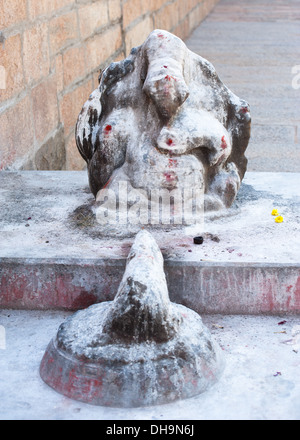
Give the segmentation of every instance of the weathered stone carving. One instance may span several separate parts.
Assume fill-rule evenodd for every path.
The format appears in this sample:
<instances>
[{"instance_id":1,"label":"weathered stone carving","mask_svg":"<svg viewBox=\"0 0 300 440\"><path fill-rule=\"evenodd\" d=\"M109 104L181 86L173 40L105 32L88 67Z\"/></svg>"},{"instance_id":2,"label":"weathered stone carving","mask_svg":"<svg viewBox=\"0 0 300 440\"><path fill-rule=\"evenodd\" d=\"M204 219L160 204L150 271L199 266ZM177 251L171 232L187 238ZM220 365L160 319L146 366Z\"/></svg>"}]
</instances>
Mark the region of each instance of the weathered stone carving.
<instances>
[{"instance_id":1,"label":"weathered stone carving","mask_svg":"<svg viewBox=\"0 0 300 440\"><path fill-rule=\"evenodd\" d=\"M94 305L85 310L78 312L61 325L56 337L48 346L40 367L40 374L44 381L59 392L71 398L97 405L124 407L142 406L165 403L194 396L204 391L218 379L224 367L222 351L213 339L197 313L183 306L170 302L163 266L163 257L152 235L145 230L139 232L128 256L125 273L114 301Z\"/></svg>"},{"instance_id":2,"label":"weathered stone carving","mask_svg":"<svg viewBox=\"0 0 300 440\"><path fill-rule=\"evenodd\" d=\"M76 138L78 149L88 165L90 187L95 197L103 187L116 190L118 183L126 181L130 188L144 190L148 193L156 189L163 188L169 190L188 188L203 188L205 212L229 208L236 196L246 170L247 161L244 155L249 140L251 119L248 104L230 91L220 80L213 66L206 60L189 50L179 38L165 31L155 29L141 47L133 49L129 57L123 61L111 64L102 74L99 87L91 95L79 115L76 132Z\"/></svg>"}]
</instances>

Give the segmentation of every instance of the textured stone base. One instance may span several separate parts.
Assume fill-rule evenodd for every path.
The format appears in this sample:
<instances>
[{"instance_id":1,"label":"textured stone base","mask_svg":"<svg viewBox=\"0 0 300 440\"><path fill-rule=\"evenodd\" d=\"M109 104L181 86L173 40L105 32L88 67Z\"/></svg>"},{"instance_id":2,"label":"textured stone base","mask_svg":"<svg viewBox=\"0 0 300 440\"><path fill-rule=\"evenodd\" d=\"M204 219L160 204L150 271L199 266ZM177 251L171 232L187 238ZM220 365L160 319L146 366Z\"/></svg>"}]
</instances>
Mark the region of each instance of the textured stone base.
<instances>
[{"instance_id":1,"label":"textured stone base","mask_svg":"<svg viewBox=\"0 0 300 440\"><path fill-rule=\"evenodd\" d=\"M165 270L171 301L182 304L201 313L246 314L300 312L300 302L299 195L299 173L246 173L232 216L206 223L204 233L195 229L185 233L171 232L154 234L165 259ZM1 228L0 235L0 308L6 308L78 310L99 302L112 300L122 277L128 253L134 238L112 240L87 234L88 222L83 214L80 225L75 228L70 220L70 216L77 207L89 203L93 198L89 191L86 172L32 172L0 173ZM271 212L274 207L283 215L283 223L275 223ZM194 245L193 236L204 235L203 245Z\"/></svg>"},{"instance_id":2,"label":"textured stone base","mask_svg":"<svg viewBox=\"0 0 300 440\"><path fill-rule=\"evenodd\" d=\"M63 325L63 329L58 331L58 336L51 341L47 349L41 364L40 373L43 380L58 392L70 398L95 405L117 407L136 407L168 403L180 399L192 397L204 391L217 381L223 371L224 363L222 351L212 338L209 332L203 324L199 315L183 306L171 304L183 318L183 323L180 329L180 334L163 345L148 341L141 344L120 344L98 347L92 344L94 339L98 336L104 316L111 303L108 302L93 306L86 310L78 312ZM68 350L59 347L63 341L64 347L69 346ZM77 335L74 339L74 329L78 329Z\"/></svg>"},{"instance_id":3,"label":"textured stone base","mask_svg":"<svg viewBox=\"0 0 300 440\"><path fill-rule=\"evenodd\" d=\"M161 404L194 396L206 390L219 376L223 368L223 358L221 350L202 323L200 316L190 309L170 302L163 266L163 258L160 250L152 235L146 231L140 231L137 236L128 255L124 274L114 300L95 305L85 310L78 312L61 325L55 338L48 347L40 367L41 376L45 382L59 392L71 398L96 405L123 407L134 407Z\"/></svg>"}]
</instances>

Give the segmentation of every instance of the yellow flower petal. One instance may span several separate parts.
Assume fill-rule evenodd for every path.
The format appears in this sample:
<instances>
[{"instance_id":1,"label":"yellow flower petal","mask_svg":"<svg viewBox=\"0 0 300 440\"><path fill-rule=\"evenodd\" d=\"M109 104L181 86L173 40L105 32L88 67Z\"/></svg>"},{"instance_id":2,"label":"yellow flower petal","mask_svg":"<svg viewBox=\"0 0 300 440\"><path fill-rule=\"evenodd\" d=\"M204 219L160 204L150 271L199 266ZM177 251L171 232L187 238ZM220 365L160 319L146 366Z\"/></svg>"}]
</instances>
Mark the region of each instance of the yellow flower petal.
<instances>
[{"instance_id":1,"label":"yellow flower petal","mask_svg":"<svg viewBox=\"0 0 300 440\"><path fill-rule=\"evenodd\" d=\"M273 209L271 214L274 216L278 216L278 210L277 209Z\"/></svg>"},{"instance_id":2,"label":"yellow flower petal","mask_svg":"<svg viewBox=\"0 0 300 440\"><path fill-rule=\"evenodd\" d=\"M278 223L284 222L283 221L283 217L282 216L278 216L275 218L275 222Z\"/></svg>"}]
</instances>

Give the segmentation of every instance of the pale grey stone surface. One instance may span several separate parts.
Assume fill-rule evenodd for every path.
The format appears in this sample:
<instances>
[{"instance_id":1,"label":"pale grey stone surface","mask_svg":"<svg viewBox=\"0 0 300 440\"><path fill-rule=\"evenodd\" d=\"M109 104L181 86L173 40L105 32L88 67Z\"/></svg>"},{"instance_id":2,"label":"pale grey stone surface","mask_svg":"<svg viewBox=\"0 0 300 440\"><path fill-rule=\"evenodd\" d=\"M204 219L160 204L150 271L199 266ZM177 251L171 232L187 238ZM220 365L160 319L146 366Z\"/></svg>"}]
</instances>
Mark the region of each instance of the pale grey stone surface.
<instances>
[{"instance_id":1,"label":"pale grey stone surface","mask_svg":"<svg viewBox=\"0 0 300 440\"><path fill-rule=\"evenodd\" d=\"M151 192L161 189L182 191L186 189L202 190L204 210L208 212L231 207L246 171L247 163L244 154L249 141L251 120L248 103L231 92L220 79L217 72L209 61L188 50L183 41L167 31L155 29L140 47L134 49L126 60L111 64L103 73L99 86L84 105L78 119L76 134L77 145L82 157L87 161L90 187L98 202L102 201L109 190L117 194L120 183L127 183L130 190L138 190L146 201L152 200ZM189 203L193 196L184 195L185 203ZM107 231L116 236L117 232Z\"/></svg>"},{"instance_id":2,"label":"pale grey stone surface","mask_svg":"<svg viewBox=\"0 0 300 440\"><path fill-rule=\"evenodd\" d=\"M210 60L223 80L234 93L249 102L252 120L251 138L247 149L248 171L300 172L300 144L299 140L300 108L300 90L292 87L293 76L292 68L298 65L300 60L299 7L298 1L272 2L268 0L255 0L250 3L246 0L221 0L210 15L194 32L186 42L187 46L193 51Z\"/></svg>"},{"instance_id":3,"label":"pale grey stone surface","mask_svg":"<svg viewBox=\"0 0 300 440\"><path fill-rule=\"evenodd\" d=\"M128 255L126 269L118 290L113 301L94 305L75 314L63 323L49 345L41 362L40 373L44 381L58 392L73 399L96 405L115 407L135 407L162 404L185 399L204 392L218 380L224 368L224 359L222 351L202 322L200 315L186 307L170 302L166 280L163 268L163 258L160 250L152 235L146 231L139 231Z\"/></svg>"},{"instance_id":4,"label":"pale grey stone surface","mask_svg":"<svg viewBox=\"0 0 300 440\"><path fill-rule=\"evenodd\" d=\"M122 409L98 407L71 400L59 394L47 386L39 376L39 365L51 335L55 334L61 323L72 313L27 311L0 310L0 324L6 328L6 350L0 350L0 395L0 419L21 420L33 419L66 420L105 420L113 424L113 420L148 420L154 422L160 420L232 420L246 419L253 420L300 420L299 342L293 332L300 323L299 317L286 315L267 316L246 316L202 315L203 321L223 350L226 361L226 367L224 373L216 384L206 392L190 399L165 405L130 409ZM283 320L287 323L278 326Z\"/></svg>"}]
</instances>

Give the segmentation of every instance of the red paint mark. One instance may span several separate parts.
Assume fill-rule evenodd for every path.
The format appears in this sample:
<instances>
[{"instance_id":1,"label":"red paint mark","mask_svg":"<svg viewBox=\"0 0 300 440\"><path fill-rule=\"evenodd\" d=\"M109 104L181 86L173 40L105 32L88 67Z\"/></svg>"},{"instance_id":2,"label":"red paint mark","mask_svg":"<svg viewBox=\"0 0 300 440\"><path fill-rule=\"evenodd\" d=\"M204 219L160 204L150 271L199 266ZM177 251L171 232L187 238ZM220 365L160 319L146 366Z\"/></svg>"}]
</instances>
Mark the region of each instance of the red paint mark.
<instances>
[{"instance_id":1,"label":"red paint mark","mask_svg":"<svg viewBox=\"0 0 300 440\"><path fill-rule=\"evenodd\" d=\"M85 289L81 281L79 284L74 279L74 274L67 273L63 274L51 269L51 274L41 281L40 270L33 268L27 269L24 273L20 273L14 268L6 270L5 276L0 276L0 289L1 293L0 300L1 308L6 304L8 308L16 307L21 304L27 309L34 308L42 309L54 307L74 310L73 302L80 305L80 308L86 308L97 301L97 297L92 295L89 288Z\"/></svg>"},{"instance_id":2,"label":"red paint mark","mask_svg":"<svg viewBox=\"0 0 300 440\"><path fill-rule=\"evenodd\" d=\"M172 80L177 81L177 78L174 77L169 75L166 75L165 78L165 80L170 81Z\"/></svg>"},{"instance_id":3,"label":"red paint mark","mask_svg":"<svg viewBox=\"0 0 300 440\"><path fill-rule=\"evenodd\" d=\"M83 309L84 309L96 303L97 301L97 297L95 294L86 292L83 291L81 295L77 296L77 298L73 301L72 306L72 308L76 310Z\"/></svg>"},{"instance_id":4,"label":"red paint mark","mask_svg":"<svg viewBox=\"0 0 300 440\"><path fill-rule=\"evenodd\" d=\"M160 33L161 34L157 34L158 38L165 38L165 36L164 35Z\"/></svg>"},{"instance_id":5,"label":"red paint mark","mask_svg":"<svg viewBox=\"0 0 300 440\"><path fill-rule=\"evenodd\" d=\"M74 381L76 383L77 380L78 382L78 377L77 377L75 369L71 369L73 370L70 370L69 375L69 385L72 386Z\"/></svg>"},{"instance_id":6,"label":"red paint mark","mask_svg":"<svg viewBox=\"0 0 300 440\"><path fill-rule=\"evenodd\" d=\"M89 378L85 377L81 380L80 384L81 390L81 394L85 397L87 401L92 402L98 397L102 397L102 386L103 384L101 378L100 379L94 378Z\"/></svg>"},{"instance_id":7,"label":"red paint mark","mask_svg":"<svg viewBox=\"0 0 300 440\"><path fill-rule=\"evenodd\" d=\"M283 325L288 321L284 320L279 322L278 321L278 325Z\"/></svg>"},{"instance_id":8,"label":"red paint mark","mask_svg":"<svg viewBox=\"0 0 300 440\"><path fill-rule=\"evenodd\" d=\"M300 276L299 276L296 283L294 291L295 303L295 309L297 306L299 310L300 304Z\"/></svg>"},{"instance_id":9,"label":"red paint mark","mask_svg":"<svg viewBox=\"0 0 300 440\"><path fill-rule=\"evenodd\" d=\"M289 285L288 287L287 285L286 292L290 292L293 286L294 285Z\"/></svg>"},{"instance_id":10,"label":"red paint mark","mask_svg":"<svg viewBox=\"0 0 300 440\"><path fill-rule=\"evenodd\" d=\"M245 113L249 112L249 109L246 107L242 107L241 110L244 114Z\"/></svg>"},{"instance_id":11,"label":"red paint mark","mask_svg":"<svg viewBox=\"0 0 300 440\"><path fill-rule=\"evenodd\" d=\"M168 139L166 143L167 143L168 146L171 146L173 144L173 140L172 139Z\"/></svg>"},{"instance_id":12,"label":"red paint mark","mask_svg":"<svg viewBox=\"0 0 300 440\"><path fill-rule=\"evenodd\" d=\"M169 167L177 167L177 163L178 163L176 159L169 159Z\"/></svg>"},{"instance_id":13,"label":"red paint mark","mask_svg":"<svg viewBox=\"0 0 300 440\"><path fill-rule=\"evenodd\" d=\"M110 178L103 187L102 189L105 189L109 184L111 180L111 178Z\"/></svg>"},{"instance_id":14,"label":"red paint mark","mask_svg":"<svg viewBox=\"0 0 300 440\"><path fill-rule=\"evenodd\" d=\"M163 66L164 68L168 68L168 66Z\"/></svg>"},{"instance_id":15,"label":"red paint mark","mask_svg":"<svg viewBox=\"0 0 300 440\"><path fill-rule=\"evenodd\" d=\"M221 143L221 147L223 150L227 148L227 143L225 139L225 136L223 136L221 140L222 142Z\"/></svg>"},{"instance_id":16,"label":"red paint mark","mask_svg":"<svg viewBox=\"0 0 300 440\"><path fill-rule=\"evenodd\" d=\"M270 312L277 309L276 308L277 304L276 303L276 299L274 293L273 284L271 279L264 279L261 286L262 298L262 311L266 310Z\"/></svg>"},{"instance_id":17,"label":"red paint mark","mask_svg":"<svg viewBox=\"0 0 300 440\"><path fill-rule=\"evenodd\" d=\"M166 179L166 180L170 182L175 180L176 178L176 174L175 176L174 172L165 172L164 175Z\"/></svg>"},{"instance_id":18,"label":"red paint mark","mask_svg":"<svg viewBox=\"0 0 300 440\"><path fill-rule=\"evenodd\" d=\"M107 125L104 130L105 132L105 134L107 134L112 130L112 126L111 125Z\"/></svg>"}]
</instances>

